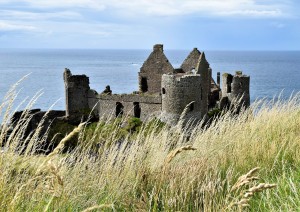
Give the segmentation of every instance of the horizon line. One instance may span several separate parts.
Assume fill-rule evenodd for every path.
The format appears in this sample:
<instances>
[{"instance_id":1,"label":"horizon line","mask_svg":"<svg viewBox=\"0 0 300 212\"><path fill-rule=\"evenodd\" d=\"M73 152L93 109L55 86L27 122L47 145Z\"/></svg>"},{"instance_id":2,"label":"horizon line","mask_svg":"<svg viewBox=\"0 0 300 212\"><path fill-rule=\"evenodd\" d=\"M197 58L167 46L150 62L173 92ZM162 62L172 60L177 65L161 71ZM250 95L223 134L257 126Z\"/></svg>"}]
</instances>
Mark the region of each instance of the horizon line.
<instances>
[{"instance_id":1,"label":"horizon line","mask_svg":"<svg viewBox=\"0 0 300 212\"><path fill-rule=\"evenodd\" d=\"M151 51L154 49L152 48L76 48L58 48L52 47L36 47L32 48L22 47L17 48L13 47L14 48L6 47L0 47L0 50L116 50L120 51L125 50L132 50ZM219 52L223 51L242 52L240 51L255 52L253 51L260 52L273 52L292 51L300 51L300 48L299 50L297 49L210 49L202 50L198 48L200 47L193 47L196 48L200 51L205 51L203 52L210 51L219 51ZM192 48L188 49L176 48L164 48L164 51L190 51L194 49Z\"/></svg>"}]
</instances>

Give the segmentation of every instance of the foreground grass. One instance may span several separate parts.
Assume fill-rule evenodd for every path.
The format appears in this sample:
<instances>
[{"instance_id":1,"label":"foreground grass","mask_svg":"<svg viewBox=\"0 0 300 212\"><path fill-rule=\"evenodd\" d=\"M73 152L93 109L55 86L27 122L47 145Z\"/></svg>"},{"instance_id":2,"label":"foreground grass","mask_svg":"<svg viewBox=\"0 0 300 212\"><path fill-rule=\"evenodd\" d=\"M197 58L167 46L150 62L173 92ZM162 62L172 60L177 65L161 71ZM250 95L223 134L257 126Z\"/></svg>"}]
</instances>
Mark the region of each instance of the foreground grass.
<instances>
[{"instance_id":1,"label":"foreground grass","mask_svg":"<svg viewBox=\"0 0 300 212\"><path fill-rule=\"evenodd\" d=\"M59 154L68 138L63 139L53 153L47 156L34 155L32 151L40 141L34 136L28 140L25 153L20 155L18 145L20 136L16 133L12 135L6 145L6 151L0 152L0 210L5 211L98 211L215 211L238 211L242 210L257 211L297 211L300 207L300 94L288 101L268 102L261 102L255 104L241 115L236 116L229 113L225 114L217 121L213 122L208 129L194 128L187 139L186 133L175 127L170 129L166 127L158 131L153 125L151 129L142 127L138 134L134 136L134 143L130 137L123 138L121 143L117 133L111 132L108 138L107 131L103 132L107 141L95 148L94 144L101 136L103 125L99 123L99 127L94 126L94 137L89 130L89 136L84 135L86 127L82 125L76 128L68 137L79 136L78 148L67 154ZM7 129L1 128L1 139L5 134ZM28 117L24 116L25 122L19 125L25 124ZM0 108L4 107L5 101Z\"/></svg>"}]
</instances>

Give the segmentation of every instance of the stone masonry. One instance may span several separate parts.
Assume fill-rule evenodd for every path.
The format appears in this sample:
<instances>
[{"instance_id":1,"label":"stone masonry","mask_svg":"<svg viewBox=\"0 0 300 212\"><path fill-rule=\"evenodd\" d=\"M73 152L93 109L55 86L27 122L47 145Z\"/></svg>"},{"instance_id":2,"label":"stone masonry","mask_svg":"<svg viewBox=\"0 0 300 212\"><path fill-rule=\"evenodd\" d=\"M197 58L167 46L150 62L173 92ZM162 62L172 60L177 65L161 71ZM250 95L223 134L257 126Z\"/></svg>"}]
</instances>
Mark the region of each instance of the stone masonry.
<instances>
[{"instance_id":1,"label":"stone masonry","mask_svg":"<svg viewBox=\"0 0 300 212\"><path fill-rule=\"evenodd\" d=\"M148 58L144 63L140 70L139 75L139 91L143 93L159 93L161 89L161 78L163 74L173 73L174 72L174 68L173 67L165 55L163 50L163 46L162 44L158 44L153 46L153 51Z\"/></svg>"},{"instance_id":2,"label":"stone masonry","mask_svg":"<svg viewBox=\"0 0 300 212\"><path fill-rule=\"evenodd\" d=\"M71 116L76 115L82 113L87 110L89 110L88 99L88 93L90 89L89 84L89 78L85 75L72 75L70 70L69 69L65 69L64 76L66 100L66 116Z\"/></svg>"},{"instance_id":3,"label":"stone masonry","mask_svg":"<svg viewBox=\"0 0 300 212\"><path fill-rule=\"evenodd\" d=\"M162 77L162 107L161 120L174 126L178 121L182 113L188 104L189 106L187 113L184 117L185 118L196 120L199 120L206 114L201 112L201 93L199 92L201 89L201 78L199 74L189 74L180 76L173 74L168 75L164 74Z\"/></svg>"},{"instance_id":4,"label":"stone masonry","mask_svg":"<svg viewBox=\"0 0 300 212\"><path fill-rule=\"evenodd\" d=\"M250 77L245 75L239 70L234 76L225 72L222 76L222 85L220 85L220 75L219 71L216 84L212 77L212 71L203 51L201 54L195 47L184 61L180 68L174 69L165 55L163 49L163 45L157 43L154 47L152 52L141 68L138 75L139 79L139 91L136 91L131 94L113 95L109 85L102 85L107 88L102 92L98 92L89 88L89 78L85 75L72 75L71 71L66 68L64 72L66 107L66 111L40 111L40 109L16 112L11 119L13 129L21 119L24 112L29 114L31 118L23 136L25 144L27 142L26 137L33 134L38 127L41 120L44 120L44 127L38 131L40 136L44 135L50 125L54 125L59 122L66 122L73 125L78 125L81 121L85 121L90 117L89 121L96 121L100 118L106 119L125 116L136 117L144 121L155 117L160 119L170 125L175 125L180 122L180 126L197 123L202 120L207 120L209 111L216 108L225 109L231 106L236 106L238 113L242 107L249 107L250 103ZM47 153L54 148L52 140L47 140L38 151Z\"/></svg>"},{"instance_id":5,"label":"stone masonry","mask_svg":"<svg viewBox=\"0 0 300 212\"><path fill-rule=\"evenodd\" d=\"M234 76L230 74L224 73L222 77L222 98L224 98L223 102L228 102L228 104L232 104L233 103L238 102L239 106L249 107L250 105L250 89L249 91L250 83L250 77L242 74L244 73L238 71Z\"/></svg>"},{"instance_id":6,"label":"stone masonry","mask_svg":"<svg viewBox=\"0 0 300 212\"><path fill-rule=\"evenodd\" d=\"M206 59L205 57L205 53L203 52L200 56L200 58L199 58L196 70L196 74L199 74L201 77L201 83L200 92L201 98L200 96L201 102L201 111L204 115L205 114L208 112L208 108L209 102L208 104L209 97L211 82L212 77L210 76L212 75L211 72L212 71L209 66L209 64Z\"/></svg>"},{"instance_id":7,"label":"stone masonry","mask_svg":"<svg viewBox=\"0 0 300 212\"><path fill-rule=\"evenodd\" d=\"M198 62L199 58L201 54L201 52L196 48L195 47L192 51L184 61L181 66L182 71L185 73L192 71L196 69L196 66Z\"/></svg>"},{"instance_id":8,"label":"stone masonry","mask_svg":"<svg viewBox=\"0 0 300 212\"><path fill-rule=\"evenodd\" d=\"M131 94L120 95L109 92L105 92L99 93L89 88L89 78L84 75L72 75L70 69L65 69L64 76L66 96L66 116L70 118L77 117L77 119L93 111L92 115L104 118L114 117L129 116L137 117L143 120L150 118L156 117L169 124L174 125L178 122L184 109L186 113L185 120L199 121L206 117L209 110L215 108L222 108L222 103L235 104L240 104L239 107L250 105L250 94L249 89L250 81L250 77L246 76L239 72L234 76L227 74L223 74L222 92L220 88L220 74L218 74L218 79L216 84L212 77L212 69L207 61L204 53L195 48L192 51L184 61L180 68L174 69L166 56L165 56L162 43L153 46L152 52L144 63L138 74L139 84L139 90ZM235 98L242 98L242 101L238 102L234 101Z\"/></svg>"}]
</instances>

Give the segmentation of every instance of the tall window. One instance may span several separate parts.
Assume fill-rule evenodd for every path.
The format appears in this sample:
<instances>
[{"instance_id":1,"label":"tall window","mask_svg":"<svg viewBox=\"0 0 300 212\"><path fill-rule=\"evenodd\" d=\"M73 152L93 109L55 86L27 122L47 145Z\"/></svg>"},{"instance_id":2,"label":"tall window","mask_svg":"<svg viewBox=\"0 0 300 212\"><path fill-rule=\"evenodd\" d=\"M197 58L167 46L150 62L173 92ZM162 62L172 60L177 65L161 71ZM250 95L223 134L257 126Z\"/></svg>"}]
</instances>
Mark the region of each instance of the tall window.
<instances>
[{"instance_id":1,"label":"tall window","mask_svg":"<svg viewBox=\"0 0 300 212\"><path fill-rule=\"evenodd\" d=\"M116 117L121 117L123 115L124 111L123 112L124 107L122 103L118 102L116 102Z\"/></svg>"},{"instance_id":2,"label":"tall window","mask_svg":"<svg viewBox=\"0 0 300 212\"><path fill-rule=\"evenodd\" d=\"M140 118L141 114L141 109L139 103L140 102L135 102L133 103L134 107L134 112L133 110L134 114L134 117L139 118Z\"/></svg>"},{"instance_id":3,"label":"tall window","mask_svg":"<svg viewBox=\"0 0 300 212\"><path fill-rule=\"evenodd\" d=\"M147 92L148 90L147 78L146 77L142 77L141 80L141 91L143 92Z\"/></svg>"},{"instance_id":4,"label":"tall window","mask_svg":"<svg viewBox=\"0 0 300 212\"><path fill-rule=\"evenodd\" d=\"M190 104L189 107L190 112L194 111L194 105L195 107L194 103L195 104L194 102Z\"/></svg>"}]
</instances>

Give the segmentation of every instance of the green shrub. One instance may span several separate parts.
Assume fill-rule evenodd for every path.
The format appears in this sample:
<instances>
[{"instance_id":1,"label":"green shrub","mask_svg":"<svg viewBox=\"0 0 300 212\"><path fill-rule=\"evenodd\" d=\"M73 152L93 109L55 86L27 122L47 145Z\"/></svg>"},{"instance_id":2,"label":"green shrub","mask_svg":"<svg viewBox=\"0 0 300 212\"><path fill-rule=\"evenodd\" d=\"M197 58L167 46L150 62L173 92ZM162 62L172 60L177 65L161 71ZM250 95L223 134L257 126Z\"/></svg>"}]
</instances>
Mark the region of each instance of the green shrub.
<instances>
[{"instance_id":1,"label":"green shrub","mask_svg":"<svg viewBox=\"0 0 300 212\"><path fill-rule=\"evenodd\" d=\"M127 131L131 133L132 132L134 132L139 131L142 125L142 120L141 122L140 118L132 117L127 120L127 124L125 128Z\"/></svg>"}]
</instances>

